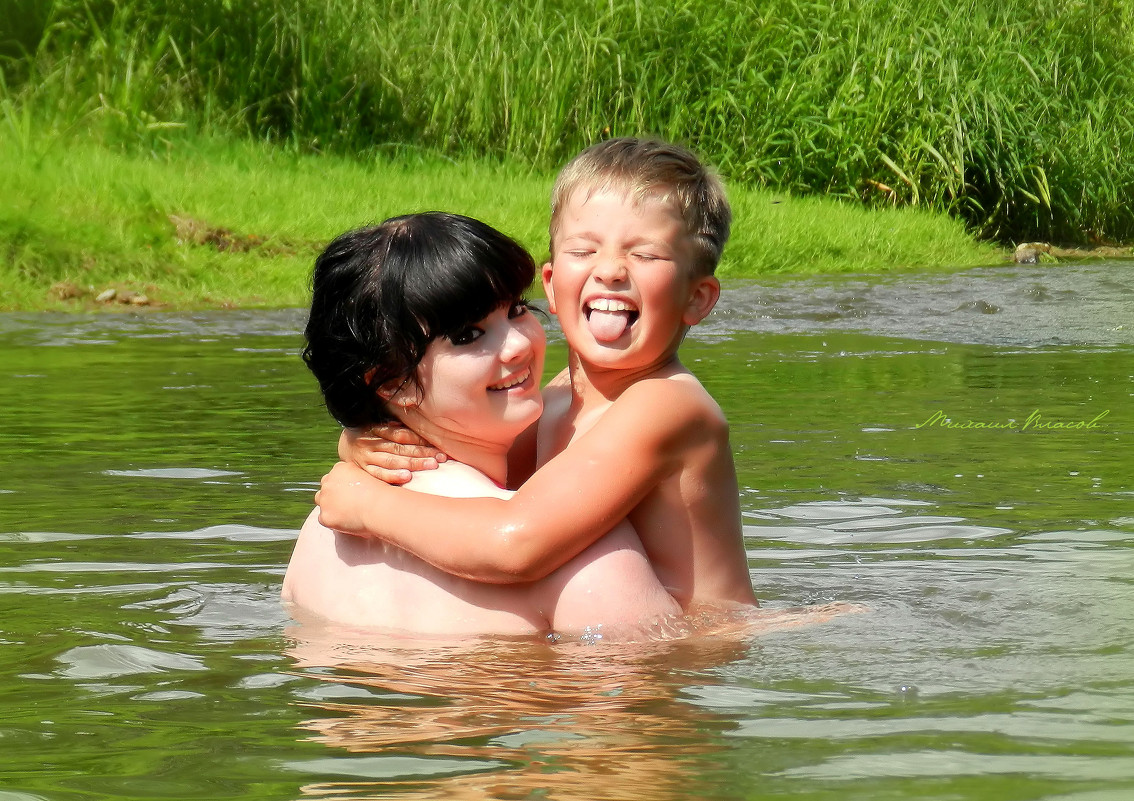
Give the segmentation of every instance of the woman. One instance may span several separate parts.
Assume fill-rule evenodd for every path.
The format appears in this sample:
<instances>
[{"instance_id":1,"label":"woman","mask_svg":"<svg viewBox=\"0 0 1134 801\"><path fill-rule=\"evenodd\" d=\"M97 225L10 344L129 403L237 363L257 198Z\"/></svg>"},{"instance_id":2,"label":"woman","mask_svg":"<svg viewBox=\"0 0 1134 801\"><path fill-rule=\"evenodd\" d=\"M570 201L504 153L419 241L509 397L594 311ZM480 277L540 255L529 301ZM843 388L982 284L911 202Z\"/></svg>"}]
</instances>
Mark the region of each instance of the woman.
<instances>
[{"instance_id":1,"label":"woman","mask_svg":"<svg viewBox=\"0 0 1134 801\"><path fill-rule=\"evenodd\" d=\"M350 232L334 240L316 261L304 359L319 381L328 410L343 426L360 427L397 419L451 457L436 470L415 473L407 490L454 496L506 495L507 454L516 438L537 420L542 410L540 386L545 346L544 331L521 297L536 275L533 260L522 247L485 224L459 215L427 213L390 219L378 226ZM284 599L333 622L439 635L569 633L650 622L681 611L658 581L633 530L624 522L550 576L530 584L490 586L451 576L382 541L342 535L319 526L316 509L303 525L283 585Z\"/></svg>"}]
</instances>

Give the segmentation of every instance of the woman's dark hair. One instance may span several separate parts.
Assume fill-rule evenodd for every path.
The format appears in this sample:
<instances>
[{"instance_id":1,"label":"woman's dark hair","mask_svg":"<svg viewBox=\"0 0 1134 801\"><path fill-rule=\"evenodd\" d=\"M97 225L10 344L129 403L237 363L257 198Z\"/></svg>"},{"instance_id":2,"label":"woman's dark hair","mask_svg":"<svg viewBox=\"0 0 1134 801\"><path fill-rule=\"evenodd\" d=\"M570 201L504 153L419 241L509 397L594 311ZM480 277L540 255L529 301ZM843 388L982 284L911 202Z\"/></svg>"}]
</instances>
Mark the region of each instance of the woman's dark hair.
<instances>
[{"instance_id":1,"label":"woman's dark hair","mask_svg":"<svg viewBox=\"0 0 1134 801\"><path fill-rule=\"evenodd\" d=\"M329 412L342 426L357 427L394 419L376 390L410 382L431 340L453 335L483 319L502 304L516 302L535 279L535 264L527 251L513 240L482 222L456 214L429 212L392 218L376 226L346 232L333 241L316 260L312 279L313 295L302 357L319 382Z\"/></svg>"}]
</instances>

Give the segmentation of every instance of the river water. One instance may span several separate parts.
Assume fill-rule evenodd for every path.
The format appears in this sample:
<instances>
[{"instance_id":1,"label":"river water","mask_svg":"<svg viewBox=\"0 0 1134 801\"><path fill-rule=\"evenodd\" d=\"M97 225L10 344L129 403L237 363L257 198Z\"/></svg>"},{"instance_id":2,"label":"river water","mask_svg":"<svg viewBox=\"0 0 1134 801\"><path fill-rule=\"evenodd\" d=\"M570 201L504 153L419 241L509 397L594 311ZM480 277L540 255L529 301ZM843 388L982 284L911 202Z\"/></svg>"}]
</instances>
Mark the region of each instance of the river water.
<instances>
[{"instance_id":1,"label":"river water","mask_svg":"<svg viewBox=\"0 0 1134 801\"><path fill-rule=\"evenodd\" d=\"M333 454L337 432L298 358L302 311L0 316L0 800L207 798L881 799L1127 799L1134 788L1134 265L1116 262L1039 268L1010 267L884 277L784 279L729 284L719 310L687 339L682 356L721 402L732 423L753 583L769 612L842 600L871 610L804 627L640 645L483 641L421 647L292 622L277 597L296 529Z\"/></svg>"}]
</instances>

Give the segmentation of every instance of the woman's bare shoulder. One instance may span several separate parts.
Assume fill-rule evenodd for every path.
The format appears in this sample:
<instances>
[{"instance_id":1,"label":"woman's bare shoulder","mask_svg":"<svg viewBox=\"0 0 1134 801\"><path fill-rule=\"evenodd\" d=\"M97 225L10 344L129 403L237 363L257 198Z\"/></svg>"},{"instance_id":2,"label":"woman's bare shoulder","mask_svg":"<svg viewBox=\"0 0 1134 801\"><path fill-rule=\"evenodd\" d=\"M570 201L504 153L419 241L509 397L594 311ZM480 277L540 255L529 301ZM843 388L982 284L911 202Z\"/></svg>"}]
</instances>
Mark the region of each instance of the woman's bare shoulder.
<instances>
[{"instance_id":1,"label":"woman's bare shoulder","mask_svg":"<svg viewBox=\"0 0 1134 801\"><path fill-rule=\"evenodd\" d=\"M404 487L417 492L448 497L491 497L506 498L510 496L511 492L498 486L490 479L478 470L468 465L454 461L447 461L440 464L436 470L422 471L415 472L413 478Z\"/></svg>"}]
</instances>

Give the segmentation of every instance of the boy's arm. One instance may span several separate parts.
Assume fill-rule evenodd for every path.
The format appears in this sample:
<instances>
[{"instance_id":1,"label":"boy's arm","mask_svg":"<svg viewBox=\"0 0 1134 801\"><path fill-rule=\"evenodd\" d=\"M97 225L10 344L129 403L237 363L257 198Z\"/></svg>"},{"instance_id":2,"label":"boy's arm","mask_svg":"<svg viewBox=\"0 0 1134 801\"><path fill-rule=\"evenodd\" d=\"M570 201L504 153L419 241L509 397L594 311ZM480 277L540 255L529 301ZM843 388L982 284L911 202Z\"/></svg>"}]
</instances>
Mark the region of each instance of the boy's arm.
<instances>
[{"instance_id":1,"label":"boy's arm","mask_svg":"<svg viewBox=\"0 0 1134 801\"><path fill-rule=\"evenodd\" d=\"M358 469L339 463L325 479L316 500L321 508L320 522L332 529L381 537L449 573L484 582L503 583L537 580L562 565L620 522L662 479L680 469L688 450L717 437L724 422L704 401L703 389L679 382L649 381L630 386L587 433L542 467L510 499L455 499L415 495L375 481Z\"/></svg>"}]
</instances>

